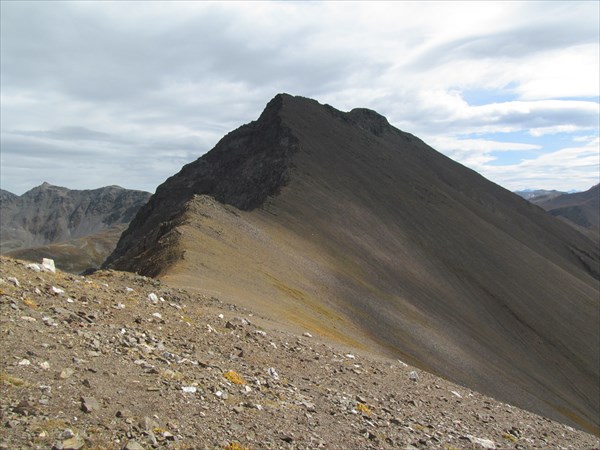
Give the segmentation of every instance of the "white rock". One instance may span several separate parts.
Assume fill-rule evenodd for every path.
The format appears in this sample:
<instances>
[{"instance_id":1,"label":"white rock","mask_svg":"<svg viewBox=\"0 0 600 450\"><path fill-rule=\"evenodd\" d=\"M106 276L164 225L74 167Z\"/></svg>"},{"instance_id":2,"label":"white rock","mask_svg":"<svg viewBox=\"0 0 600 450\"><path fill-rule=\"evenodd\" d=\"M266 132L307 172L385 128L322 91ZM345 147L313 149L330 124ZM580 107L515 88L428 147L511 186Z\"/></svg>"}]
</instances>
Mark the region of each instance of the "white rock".
<instances>
[{"instance_id":1,"label":"white rock","mask_svg":"<svg viewBox=\"0 0 600 450\"><path fill-rule=\"evenodd\" d=\"M44 370L49 370L50 368L50 363L47 361L43 361L45 362L42 362L38 365Z\"/></svg>"},{"instance_id":2,"label":"white rock","mask_svg":"<svg viewBox=\"0 0 600 450\"><path fill-rule=\"evenodd\" d=\"M417 381L418 377L418 375L416 371L411 371L409 374L409 379L413 381Z\"/></svg>"},{"instance_id":3,"label":"white rock","mask_svg":"<svg viewBox=\"0 0 600 450\"><path fill-rule=\"evenodd\" d=\"M56 287L52 285L51 290L55 295L60 295L64 293L64 290Z\"/></svg>"},{"instance_id":4,"label":"white rock","mask_svg":"<svg viewBox=\"0 0 600 450\"><path fill-rule=\"evenodd\" d=\"M152 314L152 316L158 318L158 319L162 319L162 315L158 312L156 312Z\"/></svg>"},{"instance_id":5,"label":"white rock","mask_svg":"<svg viewBox=\"0 0 600 450\"><path fill-rule=\"evenodd\" d=\"M219 314L218 316L220 319L224 319L224 315L223 314Z\"/></svg>"},{"instance_id":6,"label":"white rock","mask_svg":"<svg viewBox=\"0 0 600 450\"><path fill-rule=\"evenodd\" d=\"M477 437L470 435L465 436L473 443L479 445L488 450L495 450L496 448L496 444L492 441L488 439L485 439Z\"/></svg>"},{"instance_id":7,"label":"white rock","mask_svg":"<svg viewBox=\"0 0 600 450\"><path fill-rule=\"evenodd\" d=\"M41 272L42 269L41 269L40 265L33 263L26 265L26 268L34 271L35 272Z\"/></svg>"},{"instance_id":8,"label":"white rock","mask_svg":"<svg viewBox=\"0 0 600 450\"><path fill-rule=\"evenodd\" d=\"M67 303L74 303L74 300L72 298L68 298L66 299Z\"/></svg>"},{"instance_id":9,"label":"white rock","mask_svg":"<svg viewBox=\"0 0 600 450\"><path fill-rule=\"evenodd\" d=\"M268 369L268 372L275 380L279 380L279 376L276 370L272 367Z\"/></svg>"},{"instance_id":10,"label":"white rock","mask_svg":"<svg viewBox=\"0 0 600 450\"><path fill-rule=\"evenodd\" d=\"M355 355L351 354L346 354L345 356L350 359L355 359Z\"/></svg>"},{"instance_id":11,"label":"white rock","mask_svg":"<svg viewBox=\"0 0 600 450\"><path fill-rule=\"evenodd\" d=\"M158 302L158 298L156 294L154 293L149 293L147 299L148 297L148 300L154 303L156 303Z\"/></svg>"},{"instance_id":12,"label":"white rock","mask_svg":"<svg viewBox=\"0 0 600 450\"><path fill-rule=\"evenodd\" d=\"M303 335L305 337L310 338L314 337L308 332L304 332Z\"/></svg>"},{"instance_id":13,"label":"white rock","mask_svg":"<svg viewBox=\"0 0 600 450\"><path fill-rule=\"evenodd\" d=\"M54 273L56 272L55 264L53 259L45 258L43 258L41 266L42 270L48 271Z\"/></svg>"},{"instance_id":14,"label":"white rock","mask_svg":"<svg viewBox=\"0 0 600 450\"><path fill-rule=\"evenodd\" d=\"M125 291L126 293L130 293L134 291L134 289L127 287L126 286Z\"/></svg>"},{"instance_id":15,"label":"white rock","mask_svg":"<svg viewBox=\"0 0 600 450\"><path fill-rule=\"evenodd\" d=\"M23 366L27 366L31 364L31 362L27 359L21 359L23 360L19 361L18 365Z\"/></svg>"},{"instance_id":16,"label":"white rock","mask_svg":"<svg viewBox=\"0 0 600 450\"><path fill-rule=\"evenodd\" d=\"M17 278L13 277L9 277L8 280L8 281L12 283L19 288L20 284Z\"/></svg>"},{"instance_id":17,"label":"white rock","mask_svg":"<svg viewBox=\"0 0 600 450\"><path fill-rule=\"evenodd\" d=\"M29 322L35 322L38 320L34 318L29 316L22 316L21 319L22 320Z\"/></svg>"},{"instance_id":18,"label":"white rock","mask_svg":"<svg viewBox=\"0 0 600 450\"><path fill-rule=\"evenodd\" d=\"M462 398L462 395L456 391L451 391L452 394L459 398Z\"/></svg>"},{"instance_id":19,"label":"white rock","mask_svg":"<svg viewBox=\"0 0 600 450\"><path fill-rule=\"evenodd\" d=\"M261 330L255 330L255 334L265 337L267 334L267 333Z\"/></svg>"},{"instance_id":20,"label":"white rock","mask_svg":"<svg viewBox=\"0 0 600 450\"><path fill-rule=\"evenodd\" d=\"M183 392L188 393L195 393L197 392L197 388L193 386L183 386L182 389Z\"/></svg>"}]
</instances>

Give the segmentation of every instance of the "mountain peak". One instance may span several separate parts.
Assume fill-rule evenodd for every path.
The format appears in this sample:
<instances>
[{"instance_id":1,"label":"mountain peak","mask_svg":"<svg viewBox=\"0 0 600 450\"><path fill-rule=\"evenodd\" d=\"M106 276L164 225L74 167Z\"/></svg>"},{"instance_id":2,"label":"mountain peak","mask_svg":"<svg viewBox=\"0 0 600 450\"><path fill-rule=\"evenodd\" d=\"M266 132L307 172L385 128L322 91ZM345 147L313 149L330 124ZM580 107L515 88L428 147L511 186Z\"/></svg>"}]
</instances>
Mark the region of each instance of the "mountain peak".
<instances>
[{"instance_id":1,"label":"mountain peak","mask_svg":"<svg viewBox=\"0 0 600 450\"><path fill-rule=\"evenodd\" d=\"M598 272L599 252L593 242L557 219L390 125L384 116L362 107L346 113L310 99L279 94L270 101L259 119L228 133L212 150L163 183L134 219L104 266L164 278L178 286L191 286L290 323L301 324L341 342L393 354L499 398L535 409L543 414L593 429L598 425L598 347ZM569 367L568 380L560 367Z\"/></svg>"}]
</instances>

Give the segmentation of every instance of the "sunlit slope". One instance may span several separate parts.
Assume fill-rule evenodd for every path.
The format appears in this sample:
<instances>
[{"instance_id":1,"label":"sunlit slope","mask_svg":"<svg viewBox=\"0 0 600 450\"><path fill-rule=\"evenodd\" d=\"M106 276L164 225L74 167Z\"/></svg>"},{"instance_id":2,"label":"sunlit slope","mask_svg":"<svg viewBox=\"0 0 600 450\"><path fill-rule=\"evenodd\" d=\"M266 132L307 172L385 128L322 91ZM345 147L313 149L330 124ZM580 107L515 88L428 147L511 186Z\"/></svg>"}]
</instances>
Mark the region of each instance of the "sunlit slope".
<instances>
[{"instance_id":1,"label":"sunlit slope","mask_svg":"<svg viewBox=\"0 0 600 450\"><path fill-rule=\"evenodd\" d=\"M440 154L415 137L391 127L383 117L367 109L343 113L308 99L280 95L271 101L259 120L228 134L211 152L166 181L133 221L108 263L115 267L163 277L171 283L195 287L236 302L253 304L260 312L349 343L396 354L430 370L501 399L596 432L599 412L599 334L598 249L588 238L529 203Z\"/></svg>"}]
</instances>

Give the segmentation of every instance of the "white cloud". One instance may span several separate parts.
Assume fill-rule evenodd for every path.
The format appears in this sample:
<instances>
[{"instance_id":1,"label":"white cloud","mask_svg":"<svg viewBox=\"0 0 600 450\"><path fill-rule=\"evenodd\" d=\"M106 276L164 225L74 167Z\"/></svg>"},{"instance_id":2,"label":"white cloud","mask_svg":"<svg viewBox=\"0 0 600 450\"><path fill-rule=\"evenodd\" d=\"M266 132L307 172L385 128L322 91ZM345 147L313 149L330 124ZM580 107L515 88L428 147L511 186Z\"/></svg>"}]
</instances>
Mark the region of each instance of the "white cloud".
<instances>
[{"instance_id":1,"label":"white cloud","mask_svg":"<svg viewBox=\"0 0 600 450\"><path fill-rule=\"evenodd\" d=\"M2 90L2 153L33 152L36 158L53 158L49 150L44 157L38 150L42 143L29 136L29 147L15 138L15 132L62 133L64 143L46 142L51 152L81 152L81 157L98 158L103 150L113 154L112 160L97 166L107 178L146 159L181 161L181 153L193 160L212 147L228 131L257 118L265 104L279 91L311 97L343 110L366 106L386 115L392 124L421 137L484 173L495 173L493 152L506 145L485 134L524 131L534 138L585 130L597 136L599 116L599 2L171 2L2 2ZM17 190L16 183L38 184L45 178L36 168L18 173L9 165L2 164L2 188ZM70 144L81 138L81 128L122 138L113 151L97 142ZM155 186L167 177L148 164L139 176L140 186ZM491 98L469 105L468 92L489 91ZM547 183L565 181L551 178L554 172L547 172ZM515 142L512 152L531 144ZM68 178L59 184L70 186ZM501 175L494 180L505 183Z\"/></svg>"},{"instance_id":2,"label":"white cloud","mask_svg":"<svg viewBox=\"0 0 600 450\"><path fill-rule=\"evenodd\" d=\"M584 146L563 148L557 151L543 154L533 159L524 160L517 164L505 165L493 165L485 167L482 171L483 175L495 181L512 190L519 190L534 186L540 189L554 189L567 191L572 189L585 190L598 183L600 175L599 168L600 140L596 139Z\"/></svg>"}]
</instances>

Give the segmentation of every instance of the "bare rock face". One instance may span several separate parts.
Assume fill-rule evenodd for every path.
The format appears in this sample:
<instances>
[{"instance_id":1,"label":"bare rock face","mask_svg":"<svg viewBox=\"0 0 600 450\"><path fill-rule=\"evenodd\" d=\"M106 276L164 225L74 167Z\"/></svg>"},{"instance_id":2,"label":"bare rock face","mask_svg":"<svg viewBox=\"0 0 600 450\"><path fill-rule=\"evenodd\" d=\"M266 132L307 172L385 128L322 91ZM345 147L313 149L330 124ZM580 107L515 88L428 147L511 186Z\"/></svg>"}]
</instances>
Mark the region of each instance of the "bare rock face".
<instances>
[{"instance_id":1,"label":"bare rock face","mask_svg":"<svg viewBox=\"0 0 600 450\"><path fill-rule=\"evenodd\" d=\"M435 151L421 140L390 125L384 117L368 109L356 109L346 113L313 100L279 94L268 105L258 120L227 134L215 148L163 183L129 226L105 266L158 277L173 285L191 287L257 310L264 315L353 346L393 356L506 401L587 430L597 431L600 424L600 364L599 249L591 239L534 205Z\"/></svg>"},{"instance_id":2,"label":"bare rock face","mask_svg":"<svg viewBox=\"0 0 600 450\"><path fill-rule=\"evenodd\" d=\"M20 196L2 190L0 198L0 246L2 253L12 252L13 256L37 261L42 257L54 257L61 268L74 271L82 270L93 265L98 266L114 248L121 232L133 218L139 209L150 197L149 193L124 189L117 186L111 186L93 190L73 190L44 183Z\"/></svg>"}]
</instances>

